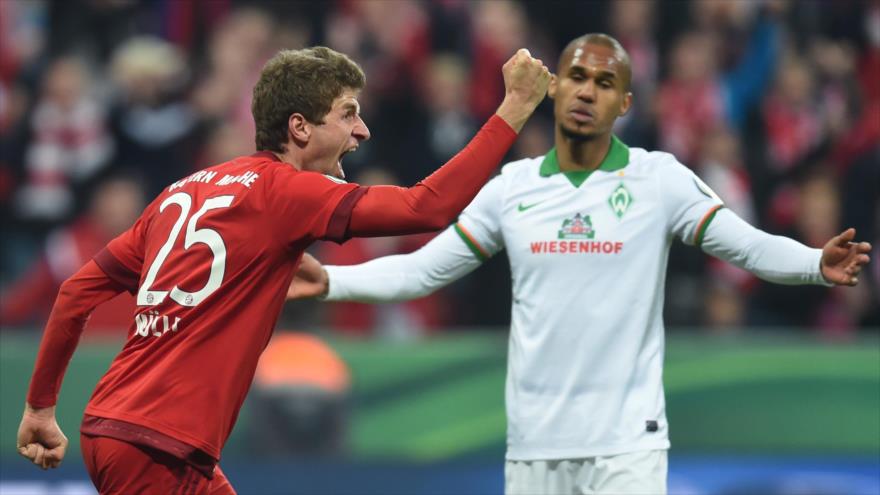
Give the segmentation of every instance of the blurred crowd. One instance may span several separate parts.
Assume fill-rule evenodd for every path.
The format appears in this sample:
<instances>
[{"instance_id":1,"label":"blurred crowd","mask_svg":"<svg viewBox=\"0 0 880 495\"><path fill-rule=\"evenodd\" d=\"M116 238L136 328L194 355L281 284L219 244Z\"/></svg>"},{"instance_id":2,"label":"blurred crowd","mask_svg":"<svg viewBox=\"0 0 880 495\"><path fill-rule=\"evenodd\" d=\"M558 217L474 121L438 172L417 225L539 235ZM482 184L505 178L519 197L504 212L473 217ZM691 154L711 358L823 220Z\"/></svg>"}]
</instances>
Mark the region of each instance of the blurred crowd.
<instances>
[{"instance_id":1,"label":"blurred crowd","mask_svg":"<svg viewBox=\"0 0 880 495\"><path fill-rule=\"evenodd\" d=\"M667 325L705 327L721 333L752 326L798 327L838 339L880 327L880 69L880 1L644 0L591 1L429 0L243 1L229 0L1 0L0 5L0 295L0 323L6 328L44 323L59 284L130 223L160 188L196 170L254 150L250 94L263 63L279 49L323 44L346 53L362 65L368 77L361 108L373 138L344 160L350 181L412 185L460 150L504 96L500 66L518 47L527 47L554 70L558 53L570 39L588 32L605 32L619 39L632 56L634 107L615 131L627 145L669 151L703 178L735 212L756 226L818 247L845 227L857 227L858 238L875 244L873 261L857 289L773 286L684 246L674 247L667 284ZM287 328L326 327L348 335L414 338L443 328L504 325L510 320L509 270L502 254L473 275L430 297L405 304L381 305L295 303L286 308L282 322ZM429 236L353 240L343 245L319 244L311 250L322 262L348 264L419 248ZM510 158L542 155L553 145L551 105L544 104L522 133ZM90 326L115 329L130 322L132 299L121 297L91 320Z\"/></svg>"}]
</instances>

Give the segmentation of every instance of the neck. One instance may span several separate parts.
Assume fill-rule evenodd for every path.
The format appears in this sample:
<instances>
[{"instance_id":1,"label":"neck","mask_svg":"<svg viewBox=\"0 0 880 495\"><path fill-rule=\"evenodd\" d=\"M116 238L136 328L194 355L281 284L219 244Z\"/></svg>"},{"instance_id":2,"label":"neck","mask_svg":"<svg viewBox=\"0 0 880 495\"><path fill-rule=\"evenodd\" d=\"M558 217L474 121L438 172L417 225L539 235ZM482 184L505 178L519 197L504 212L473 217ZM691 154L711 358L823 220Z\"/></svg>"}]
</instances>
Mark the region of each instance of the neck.
<instances>
[{"instance_id":1,"label":"neck","mask_svg":"<svg viewBox=\"0 0 880 495\"><path fill-rule=\"evenodd\" d=\"M611 141L611 132L588 138L572 137L564 135L561 130L557 127L555 138L557 157L561 171L593 171L599 167L609 152Z\"/></svg>"},{"instance_id":2,"label":"neck","mask_svg":"<svg viewBox=\"0 0 880 495\"><path fill-rule=\"evenodd\" d=\"M280 152L272 151L279 159L281 161L291 165L298 170L303 170L302 164L305 163L304 157L302 155L302 150L293 143L287 143L285 152Z\"/></svg>"}]
</instances>

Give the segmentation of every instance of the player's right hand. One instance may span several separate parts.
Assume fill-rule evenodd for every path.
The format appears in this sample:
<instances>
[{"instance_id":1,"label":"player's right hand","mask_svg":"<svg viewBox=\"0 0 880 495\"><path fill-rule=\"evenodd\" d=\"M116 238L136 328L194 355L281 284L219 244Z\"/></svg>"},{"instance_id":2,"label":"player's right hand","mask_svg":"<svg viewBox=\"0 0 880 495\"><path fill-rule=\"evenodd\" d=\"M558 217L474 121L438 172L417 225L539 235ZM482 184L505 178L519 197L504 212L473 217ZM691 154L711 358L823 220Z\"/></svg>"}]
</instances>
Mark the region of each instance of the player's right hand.
<instances>
[{"instance_id":1,"label":"player's right hand","mask_svg":"<svg viewBox=\"0 0 880 495\"><path fill-rule=\"evenodd\" d=\"M496 113L518 132L538 105L545 98L551 77L549 70L540 59L536 59L531 56L528 49L520 49L503 65L502 69L505 85L505 98Z\"/></svg>"},{"instance_id":2,"label":"player's right hand","mask_svg":"<svg viewBox=\"0 0 880 495\"><path fill-rule=\"evenodd\" d=\"M540 59L533 58L527 49L521 48L503 65L502 70L505 83L506 95L513 95L522 99L523 104L531 105L535 107L543 100L547 92L551 76L550 72Z\"/></svg>"},{"instance_id":3,"label":"player's right hand","mask_svg":"<svg viewBox=\"0 0 880 495\"><path fill-rule=\"evenodd\" d=\"M36 408L26 405L17 435L17 449L18 453L43 469L56 468L60 465L65 455L68 444L68 440L59 427L55 417L55 407L41 408Z\"/></svg>"},{"instance_id":4,"label":"player's right hand","mask_svg":"<svg viewBox=\"0 0 880 495\"><path fill-rule=\"evenodd\" d=\"M287 295L287 299L298 299L318 297L326 294L329 287L329 281L327 273L321 264L313 257L307 253L304 253L300 264L297 268L293 278L288 288Z\"/></svg>"}]
</instances>

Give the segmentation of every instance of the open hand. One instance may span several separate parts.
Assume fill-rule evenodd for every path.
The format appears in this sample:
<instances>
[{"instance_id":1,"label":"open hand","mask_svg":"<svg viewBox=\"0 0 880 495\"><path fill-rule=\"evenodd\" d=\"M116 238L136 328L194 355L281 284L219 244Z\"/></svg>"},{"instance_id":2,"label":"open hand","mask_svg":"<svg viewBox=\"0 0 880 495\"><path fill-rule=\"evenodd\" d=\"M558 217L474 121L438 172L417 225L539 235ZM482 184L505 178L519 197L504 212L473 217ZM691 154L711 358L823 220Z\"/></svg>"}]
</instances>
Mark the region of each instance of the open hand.
<instances>
[{"instance_id":1,"label":"open hand","mask_svg":"<svg viewBox=\"0 0 880 495\"><path fill-rule=\"evenodd\" d=\"M329 286L329 282L327 274L320 262L307 253L304 253L300 264L289 286L287 293L287 299L298 299L316 297L326 294Z\"/></svg>"},{"instance_id":2,"label":"open hand","mask_svg":"<svg viewBox=\"0 0 880 495\"><path fill-rule=\"evenodd\" d=\"M55 407L41 408L36 408L26 405L17 435L17 449L18 453L43 469L56 468L60 465L65 455L68 444L68 440L59 427L55 417Z\"/></svg>"},{"instance_id":3,"label":"open hand","mask_svg":"<svg viewBox=\"0 0 880 495\"><path fill-rule=\"evenodd\" d=\"M872 246L867 242L853 242L856 232L854 228L849 228L827 242L822 251L821 266L822 274L826 280L835 284L854 286L858 283L858 276L862 267L870 261L869 254Z\"/></svg>"}]
</instances>

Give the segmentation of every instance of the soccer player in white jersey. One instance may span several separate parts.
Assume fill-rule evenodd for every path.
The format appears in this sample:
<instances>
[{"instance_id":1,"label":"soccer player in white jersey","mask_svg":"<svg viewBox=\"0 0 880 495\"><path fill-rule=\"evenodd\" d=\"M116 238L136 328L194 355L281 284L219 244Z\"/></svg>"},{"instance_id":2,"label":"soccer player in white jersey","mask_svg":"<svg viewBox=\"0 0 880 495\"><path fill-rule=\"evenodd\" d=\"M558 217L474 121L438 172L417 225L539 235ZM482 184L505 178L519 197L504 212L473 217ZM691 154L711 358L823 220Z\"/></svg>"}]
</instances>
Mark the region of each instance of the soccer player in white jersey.
<instances>
[{"instance_id":1,"label":"soccer player in white jersey","mask_svg":"<svg viewBox=\"0 0 880 495\"><path fill-rule=\"evenodd\" d=\"M668 252L674 237L745 269L768 281L785 284L855 285L860 268L868 262L869 243L855 241L853 228L831 239L822 249L811 249L793 240L759 231L736 216L694 173L669 154L628 147L611 134L614 121L627 112L631 105L629 57L617 41L604 34L589 34L573 40L562 53L548 93L554 99L555 145L545 156L512 162L485 186L455 224L415 253L377 259L358 266L322 268L316 260L309 258L289 288L290 299L325 294L328 300L397 301L421 297L467 274L502 249L507 249L511 266L513 299L506 393L508 428L505 480L506 494L634 493L666 493L668 434L662 380L664 333L662 312Z\"/></svg>"}]
</instances>

